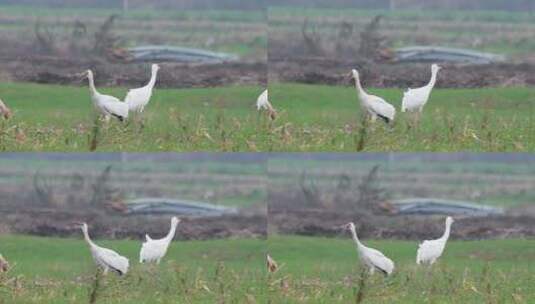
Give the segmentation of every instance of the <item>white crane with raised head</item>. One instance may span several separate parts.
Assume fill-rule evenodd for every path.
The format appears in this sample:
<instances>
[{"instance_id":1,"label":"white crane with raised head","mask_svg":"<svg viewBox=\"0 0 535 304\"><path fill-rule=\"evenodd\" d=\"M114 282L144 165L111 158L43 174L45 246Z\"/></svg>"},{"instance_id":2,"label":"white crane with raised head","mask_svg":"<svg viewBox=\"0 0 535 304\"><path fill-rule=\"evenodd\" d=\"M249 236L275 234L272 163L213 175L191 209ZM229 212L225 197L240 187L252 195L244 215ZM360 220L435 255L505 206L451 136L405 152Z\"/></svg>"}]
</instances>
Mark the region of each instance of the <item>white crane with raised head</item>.
<instances>
[{"instance_id":1,"label":"white crane with raised head","mask_svg":"<svg viewBox=\"0 0 535 304\"><path fill-rule=\"evenodd\" d=\"M404 94L401 107L401 112L417 112L418 118L421 114L426 103L428 102L431 92L435 85L437 79L437 75L441 67L436 64L432 64L431 69L431 76L430 80L428 84L422 87L414 89L409 88Z\"/></svg>"},{"instance_id":2,"label":"white crane with raised head","mask_svg":"<svg viewBox=\"0 0 535 304\"><path fill-rule=\"evenodd\" d=\"M151 69L151 77L147 85L139 88L129 90L125 98L125 101L128 105L130 111L135 112L141 113L149 102L152 95L152 93L157 77L157 73L160 68L158 64L152 64Z\"/></svg>"},{"instance_id":3,"label":"white crane with raised head","mask_svg":"<svg viewBox=\"0 0 535 304\"><path fill-rule=\"evenodd\" d=\"M394 270L394 264L392 260L387 257L379 251L375 249L367 247L361 243L357 235L355 226L353 222L344 225L344 228L350 231L353 239L356 244L357 250L359 254L359 257L362 263L369 268L370 274L374 274L375 270L379 270L385 275L390 275Z\"/></svg>"},{"instance_id":4,"label":"white crane with raised head","mask_svg":"<svg viewBox=\"0 0 535 304\"><path fill-rule=\"evenodd\" d=\"M84 235L85 240L89 246L92 256L97 266L103 269L105 276L110 270L119 274L119 275L123 275L127 273L129 266L129 260L125 257L120 255L116 252L110 249L104 248L97 245L90 239L88 232L88 227L86 223L82 223L81 228Z\"/></svg>"},{"instance_id":5,"label":"white crane with raised head","mask_svg":"<svg viewBox=\"0 0 535 304\"><path fill-rule=\"evenodd\" d=\"M91 70L87 70L86 75L89 81L89 86L91 95L91 99L96 110L102 115L103 115L106 121L110 121L109 120L112 115L121 121L124 121L128 116L128 105L117 98L109 95L100 94L95 88L93 72Z\"/></svg>"},{"instance_id":6,"label":"white crane with raised head","mask_svg":"<svg viewBox=\"0 0 535 304\"><path fill-rule=\"evenodd\" d=\"M159 264L161 260L165 255L169 246L175 235L177 226L180 221L177 217L172 217L171 221L171 225L170 229L168 233L164 238L160 239L154 240L147 234L146 237L146 241L142 245L140 253L140 263L149 262L155 262Z\"/></svg>"},{"instance_id":7,"label":"white crane with raised head","mask_svg":"<svg viewBox=\"0 0 535 304\"><path fill-rule=\"evenodd\" d=\"M352 72L352 76L354 79L357 92L361 107L364 110L368 117L370 117L372 122L375 122L378 117L388 123L392 122L394 119L396 111L394 107L383 99L377 96L368 94L364 90L361 85L359 74L357 70L353 69Z\"/></svg>"},{"instance_id":8,"label":"white crane with raised head","mask_svg":"<svg viewBox=\"0 0 535 304\"><path fill-rule=\"evenodd\" d=\"M257 109L258 111L265 110L266 110L269 116L272 120L276 118L276 111L273 107L269 101L268 94L268 89L265 89L259 96L256 103Z\"/></svg>"},{"instance_id":9,"label":"white crane with raised head","mask_svg":"<svg viewBox=\"0 0 535 304\"><path fill-rule=\"evenodd\" d=\"M450 235L451 226L454 221L452 217L448 216L445 222L445 230L443 234L439 239L431 240L426 240L421 243L417 252L417 256L416 260L417 264L425 264L432 265L442 254L444 250Z\"/></svg>"}]
</instances>

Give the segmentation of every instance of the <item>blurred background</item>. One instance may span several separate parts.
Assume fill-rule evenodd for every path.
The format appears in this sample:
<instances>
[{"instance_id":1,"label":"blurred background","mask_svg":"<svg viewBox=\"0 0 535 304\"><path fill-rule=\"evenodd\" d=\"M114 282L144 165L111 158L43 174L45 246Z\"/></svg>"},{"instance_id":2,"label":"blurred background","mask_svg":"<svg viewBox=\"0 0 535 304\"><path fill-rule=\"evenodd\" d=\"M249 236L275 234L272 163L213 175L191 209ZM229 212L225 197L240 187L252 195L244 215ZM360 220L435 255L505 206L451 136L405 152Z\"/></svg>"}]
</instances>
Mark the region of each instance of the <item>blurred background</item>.
<instances>
[{"instance_id":1,"label":"blurred background","mask_svg":"<svg viewBox=\"0 0 535 304\"><path fill-rule=\"evenodd\" d=\"M43 1L22 1L0 0L0 43L4 46L0 52L0 82L13 81L25 81L63 84L80 83L76 74L90 68L98 73L97 84L109 86L139 85L148 79L147 63L159 62L163 66L158 83L159 87L207 87L234 84L258 84L266 82L266 71L267 33L264 1L252 1L245 3L233 0L225 1L135 1L131 0L97 1L78 0L74 1L47 0Z\"/></svg>"},{"instance_id":2,"label":"blurred background","mask_svg":"<svg viewBox=\"0 0 535 304\"><path fill-rule=\"evenodd\" d=\"M91 234L96 238L144 238L145 233L160 235L163 227L168 227L170 218L175 215L183 219L176 239L208 239L233 237L248 238L262 238L266 236L265 174L264 157L260 154L137 154L115 153L82 154L58 153L16 154L2 153L0 157L0 234L28 234L44 236L67 236L80 234L79 229L72 224L77 221L86 221L92 227Z\"/></svg>"},{"instance_id":3,"label":"blurred background","mask_svg":"<svg viewBox=\"0 0 535 304\"><path fill-rule=\"evenodd\" d=\"M447 154L433 153L425 154L383 153L367 154L303 154L298 156L288 154L271 157L268 162L268 180L269 232L276 234L293 234L315 236L333 236L340 233L339 226L350 221L355 221L363 238L384 239L402 239L419 240L441 235L444 224L443 220L448 214L457 219L451 236L458 239L515 238L533 237L535 233L535 156L522 154L485 154L453 153Z\"/></svg>"},{"instance_id":4,"label":"blurred background","mask_svg":"<svg viewBox=\"0 0 535 304\"><path fill-rule=\"evenodd\" d=\"M409 87L420 83L429 77L429 64L434 61L448 67L441 72L439 87L477 87L522 86L535 84L533 69L535 45L531 38L535 33L534 1L480 0L463 1L453 0L394 0L372 1L364 0L342 1L327 1L273 0L268 10L269 28L269 41L270 81L333 84L350 84L347 78L348 66L363 70L365 85L375 87Z\"/></svg>"}]
</instances>

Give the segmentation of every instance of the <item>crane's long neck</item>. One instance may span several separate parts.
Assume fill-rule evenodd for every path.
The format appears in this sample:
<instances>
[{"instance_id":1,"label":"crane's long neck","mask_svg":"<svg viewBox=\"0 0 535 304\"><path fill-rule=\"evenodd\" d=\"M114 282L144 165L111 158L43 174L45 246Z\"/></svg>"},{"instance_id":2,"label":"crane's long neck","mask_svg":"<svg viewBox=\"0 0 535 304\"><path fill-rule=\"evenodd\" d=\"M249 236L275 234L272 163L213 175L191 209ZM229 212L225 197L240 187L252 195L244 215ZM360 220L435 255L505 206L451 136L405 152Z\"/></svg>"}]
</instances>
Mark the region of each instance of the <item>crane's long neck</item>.
<instances>
[{"instance_id":1,"label":"crane's long neck","mask_svg":"<svg viewBox=\"0 0 535 304\"><path fill-rule=\"evenodd\" d=\"M439 70L432 70L432 73L431 78L427 86L430 88L433 88L436 82L438 71Z\"/></svg>"},{"instance_id":2,"label":"crane's long neck","mask_svg":"<svg viewBox=\"0 0 535 304\"><path fill-rule=\"evenodd\" d=\"M166 240L170 242L174 237L176 231L177 223L172 223L171 227L166 237L165 238Z\"/></svg>"},{"instance_id":3,"label":"crane's long neck","mask_svg":"<svg viewBox=\"0 0 535 304\"><path fill-rule=\"evenodd\" d=\"M441 238L441 239L446 240L449 238L450 234L451 227L451 223L447 222L446 224L444 233L442 237Z\"/></svg>"},{"instance_id":4,"label":"crane's long neck","mask_svg":"<svg viewBox=\"0 0 535 304\"><path fill-rule=\"evenodd\" d=\"M146 85L152 88L153 87L154 87L156 81L157 75L157 70L153 69L155 70L152 70L151 78L150 79L148 84Z\"/></svg>"},{"instance_id":5,"label":"crane's long neck","mask_svg":"<svg viewBox=\"0 0 535 304\"><path fill-rule=\"evenodd\" d=\"M87 230L85 229L83 229L84 238L87 243L91 246L95 246L95 245L90 238Z\"/></svg>"},{"instance_id":6,"label":"crane's long neck","mask_svg":"<svg viewBox=\"0 0 535 304\"><path fill-rule=\"evenodd\" d=\"M357 76L353 78L355 78L355 86L357 90L358 95L362 98L363 97L367 95L367 94L363 89L361 85L360 78L361 77Z\"/></svg>"},{"instance_id":7,"label":"crane's long neck","mask_svg":"<svg viewBox=\"0 0 535 304\"><path fill-rule=\"evenodd\" d=\"M355 228L351 229L352 238L356 244L358 249L361 250L359 249L363 246L358 237L355 229L353 229Z\"/></svg>"},{"instance_id":8,"label":"crane's long neck","mask_svg":"<svg viewBox=\"0 0 535 304\"><path fill-rule=\"evenodd\" d=\"M94 96L98 95L99 94L97 90L96 89L94 82L93 76L91 75L89 75L88 78L89 82L89 86L91 94Z\"/></svg>"}]
</instances>

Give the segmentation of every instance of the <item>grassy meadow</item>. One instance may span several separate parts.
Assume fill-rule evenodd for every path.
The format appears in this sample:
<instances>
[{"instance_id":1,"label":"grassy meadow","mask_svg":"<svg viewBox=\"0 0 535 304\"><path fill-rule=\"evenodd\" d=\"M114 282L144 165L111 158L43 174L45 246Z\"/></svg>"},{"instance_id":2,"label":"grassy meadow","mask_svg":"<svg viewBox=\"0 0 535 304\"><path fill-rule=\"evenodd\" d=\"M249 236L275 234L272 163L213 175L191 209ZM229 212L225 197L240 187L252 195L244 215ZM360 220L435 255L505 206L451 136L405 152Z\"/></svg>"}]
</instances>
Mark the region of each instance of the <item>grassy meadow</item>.
<instances>
[{"instance_id":1,"label":"grassy meadow","mask_svg":"<svg viewBox=\"0 0 535 304\"><path fill-rule=\"evenodd\" d=\"M157 89L142 118L131 116L126 124L115 120L106 125L102 123L95 124L92 105L86 87L28 84L2 83L0 87L2 95L14 112L14 119L0 122L0 151L227 151L231 152L240 151L354 151L533 151L535 147L535 90L528 88L440 89L434 90L419 126L408 127L412 118L404 113L398 113L393 127L389 127L380 122L363 128L359 106L354 88L316 85L278 84L270 86L270 99L279 112L278 118L272 123L265 115L259 115L255 108L255 101L262 88L245 86L195 89ZM372 89L369 91L383 97L399 109L403 91L396 89ZM126 88L99 88L102 93L115 95L121 98L126 94Z\"/></svg>"},{"instance_id":2,"label":"grassy meadow","mask_svg":"<svg viewBox=\"0 0 535 304\"><path fill-rule=\"evenodd\" d=\"M261 240L245 239L173 242L166 257L159 266L137 263L141 242L132 240L116 241L94 240L97 244L113 249L130 259L130 269L126 276L120 277L112 273L96 281L94 264L87 246L82 239L66 239L20 236L0 236L2 253L13 266L9 272L0 274L0 303L177 303L245 303L259 303L266 302L266 289L264 264L265 242Z\"/></svg>"},{"instance_id":3,"label":"grassy meadow","mask_svg":"<svg viewBox=\"0 0 535 304\"><path fill-rule=\"evenodd\" d=\"M443 89L435 89L425 109L419 125L414 125L414 117L407 113L400 113L402 94L402 89L368 89L370 93L380 96L395 106L397 110L394 126L389 127L380 122L366 126L361 118L359 102L354 88L319 85L285 84L270 85L270 98L275 107L281 110L283 119L287 119L291 125L287 128L296 135L288 137L291 147L297 143L298 150L345 151L476 151L532 151L535 147L535 90L528 88Z\"/></svg>"},{"instance_id":4,"label":"grassy meadow","mask_svg":"<svg viewBox=\"0 0 535 304\"><path fill-rule=\"evenodd\" d=\"M533 260L535 253L535 240L450 241L441 259L431 268L417 267L415 261L417 242L407 241L364 241L368 246L379 249L393 260L396 265L395 274L385 279L380 273L370 277L361 272L355 247L350 237L333 239L317 237L275 236L269 238L268 245L270 255L278 262L280 269L269 277L269 298L275 303L531 303L535 295L535 264Z\"/></svg>"},{"instance_id":5,"label":"grassy meadow","mask_svg":"<svg viewBox=\"0 0 535 304\"><path fill-rule=\"evenodd\" d=\"M3 235L0 239L3 255L14 265L9 272L0 274L0 303L166 303L179 301L183 303L432 303L527 303L535 296L533 272L535 265L532 261L535 254L535 242L531 240L450 241L443 256L432 268L419 268L415 263L416 241L364 241L370 246L381 250L396 263L396 271L389 279L377 274L371 277L362 274L354 246L349 237L333 238L286 236L271 236L268 241L246 239L174 242L161 266L137 264L140 242L131 240L117 241L95 240L98 244L116 250L130 259L131 267L127 276L119 277L112 273L96 280L94 265L86 244L80 239L66 239ZM278 272L266 276L264 260L266 249L279 264Z\"/></svg>"}]
</instances>

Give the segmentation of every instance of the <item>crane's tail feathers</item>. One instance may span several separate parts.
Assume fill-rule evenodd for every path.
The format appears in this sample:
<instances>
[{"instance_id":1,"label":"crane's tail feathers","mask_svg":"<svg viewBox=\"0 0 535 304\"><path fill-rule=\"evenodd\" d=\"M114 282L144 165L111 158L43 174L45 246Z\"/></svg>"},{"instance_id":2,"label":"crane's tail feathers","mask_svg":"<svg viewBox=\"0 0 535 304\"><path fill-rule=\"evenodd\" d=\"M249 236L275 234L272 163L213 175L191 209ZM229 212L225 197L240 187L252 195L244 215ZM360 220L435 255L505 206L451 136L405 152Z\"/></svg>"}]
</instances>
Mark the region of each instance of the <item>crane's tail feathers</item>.
<instances>
[{"instance_id":1,"label":"crane's tail feathers","mask_svg":"<svg viewBox=\"0 0 535 304\"><path fill-rule=\"evenodd\" d=\"M120 115L112 113L111 115L115 117L120 121L122 122L124 121L124 117Z\"/></svg>"},{"instance_id":2,"label":"crane's tail feathers","mask_svg":"<svg viewBox=\"0 0 535 304\"><path fill-rule=\"evenodd\" d=\"M377 270L381 272L384 276L388 276L390 273L383 269L379 267L375 267Z\"/></svg>"},{"instance_id":3,"label":"crane's tail feathers","mask_svg":"<svg viewBox=\"0 0 535 304\"><path fill-rule=\"evenodd\" d=\"M389 124L391 120L391 119L385 116L378 114L377 115L378 117L382 119L385 123Z\"/></svg>"},{"instance_id":4,"label":"crane's tail feathers","mask_svg":"<svg viewBox=\"0 0 535 304\"><path fill-rule=\"evenodd\" d=\"M115 272L121 276L125 274L126 273L121 270L117 268L110 265L106 265L114 272Z\"/></svg>"}]
</instances>

